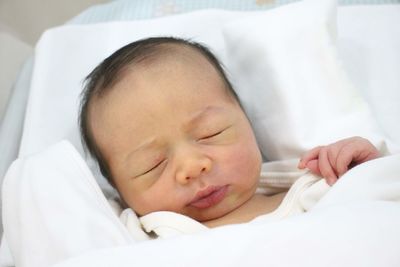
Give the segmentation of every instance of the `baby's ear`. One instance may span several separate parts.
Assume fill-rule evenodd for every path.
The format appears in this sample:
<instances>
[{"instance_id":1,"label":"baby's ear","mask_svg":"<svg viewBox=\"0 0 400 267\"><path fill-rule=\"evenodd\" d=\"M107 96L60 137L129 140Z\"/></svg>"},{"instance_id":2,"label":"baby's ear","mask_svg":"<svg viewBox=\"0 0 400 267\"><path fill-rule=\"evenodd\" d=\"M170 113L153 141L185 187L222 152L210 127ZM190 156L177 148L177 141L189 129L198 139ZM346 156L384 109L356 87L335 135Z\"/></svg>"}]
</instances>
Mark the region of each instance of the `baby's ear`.
<instances>
[{"instance_id":1,"label":"baby's ear","mask_svg":"<svg viewBox=\"0 0 400 267\"><path fill-rule=\"evenodd\" d=\"M319 176L321 176L321 174L320 170L318 166L318 160L316 159L312 160L311 160L306 164L306 168L310 170L313 174L315 174Z\"/></svg>"}]
</instances>

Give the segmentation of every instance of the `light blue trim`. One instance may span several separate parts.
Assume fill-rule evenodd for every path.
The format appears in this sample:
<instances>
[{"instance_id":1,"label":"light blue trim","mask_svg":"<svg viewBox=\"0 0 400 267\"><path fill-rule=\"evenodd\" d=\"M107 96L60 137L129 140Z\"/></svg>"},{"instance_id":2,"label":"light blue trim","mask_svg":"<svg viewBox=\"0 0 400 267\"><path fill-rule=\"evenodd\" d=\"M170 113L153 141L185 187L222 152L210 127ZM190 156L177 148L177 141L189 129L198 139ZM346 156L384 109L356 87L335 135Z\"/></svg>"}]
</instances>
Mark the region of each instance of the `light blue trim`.
<instances>
[{"instance_id":1,"label":"light blue trim","mask_svg":"<svg viewBox=\"0 0 400 267\"><path fill-rule=\"evenodd\" d=\"M74 24L86 24L119 20L117 21L145 19L181 13L202 9L211 8L218 9L251 11L252 10L264 10L297 1L299 0L116 0L108 3L96 5L89 8L68 22ZM339 5L355 5L366 4L370 5L385 4L400 4L400 0L338 0Z\"/></svg>"}]
</instances>

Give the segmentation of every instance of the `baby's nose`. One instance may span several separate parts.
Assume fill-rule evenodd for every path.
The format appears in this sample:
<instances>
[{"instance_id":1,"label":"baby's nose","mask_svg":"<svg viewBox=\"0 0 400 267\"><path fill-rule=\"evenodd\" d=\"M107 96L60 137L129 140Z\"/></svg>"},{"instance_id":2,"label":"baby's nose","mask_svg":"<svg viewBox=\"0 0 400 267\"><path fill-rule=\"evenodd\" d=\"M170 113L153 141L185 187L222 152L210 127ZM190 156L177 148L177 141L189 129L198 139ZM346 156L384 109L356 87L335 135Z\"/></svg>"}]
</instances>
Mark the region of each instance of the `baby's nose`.
<instances>
[{"instance_id":1,"label":"baby's nose","mask_svg":"<svg viewBox=\"0 0 400 267\"><path fill-rule=\"evenodd\" d=\"M212 166L212 162L211 159L204 155L196 155L196 156L184 158L176 173L176 180L181 184L186 184L193 180L210 171Z\"/></svg>"}]
</instances>

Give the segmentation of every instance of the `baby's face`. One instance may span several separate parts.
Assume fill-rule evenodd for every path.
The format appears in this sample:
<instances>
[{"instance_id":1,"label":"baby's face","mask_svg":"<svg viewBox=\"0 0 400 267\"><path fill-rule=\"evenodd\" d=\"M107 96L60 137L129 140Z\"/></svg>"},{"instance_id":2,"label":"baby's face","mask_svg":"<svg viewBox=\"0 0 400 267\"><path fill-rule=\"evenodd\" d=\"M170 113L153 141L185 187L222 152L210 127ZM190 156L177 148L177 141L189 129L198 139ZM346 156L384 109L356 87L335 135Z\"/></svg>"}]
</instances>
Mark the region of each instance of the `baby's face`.
<instances>
[{"instance_id":1,"label":"baby's face","mask_svg":"<svg viewBox=\"0 0 400 267\"><path fill-rule=\"evenodd\" d=\"M205 221L218 218L236 209L252 197L258 184L261 162L261 156L251 126L240 107L227 92L220 77L207 61L196 54L191 60L170 61L149 66L137 67L134 71L128 70L123 78L105 97L95 100L91 108L91 127L96 141L105 159L108 163L117 189L126 203L141 216L156 211L172 211L189 216L199 221Z\"/></svg>"}]
</instances>

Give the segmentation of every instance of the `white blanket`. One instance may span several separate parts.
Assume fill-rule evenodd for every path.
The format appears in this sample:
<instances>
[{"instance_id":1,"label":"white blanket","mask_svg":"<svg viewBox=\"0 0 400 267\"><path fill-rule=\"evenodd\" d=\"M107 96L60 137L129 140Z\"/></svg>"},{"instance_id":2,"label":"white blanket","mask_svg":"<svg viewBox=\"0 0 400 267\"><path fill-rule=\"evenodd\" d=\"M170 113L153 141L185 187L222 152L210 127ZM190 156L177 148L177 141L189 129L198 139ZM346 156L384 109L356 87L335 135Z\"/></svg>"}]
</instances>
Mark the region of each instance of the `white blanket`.
<instances>
[{"instance_id":1,"label":"white blanket","mask_svg":"<svg viewBox=\"0 0 400 267\"><path fill-rule=\"evenodd\" d=\"M361 266L400 266L400 254L398 248L400 237L400 155L390 156L365 163L349 171L311 211L303 215L295 216L277 223L261 223L226 226L196 234L166 240L146 241L135 241L123 226L105 198L85 162L70 143L64 141L42 152L16 161L7 174L3 187L3 214L5 234L17 266L51 266L58 263L62 266L131 266L135 264L142 266Z\"/></svg>"}]
</instances>

